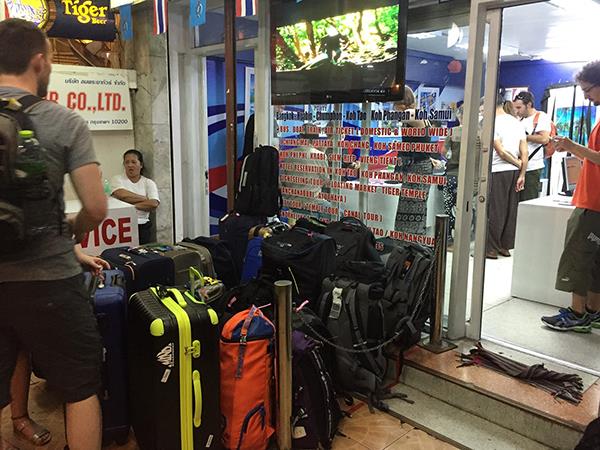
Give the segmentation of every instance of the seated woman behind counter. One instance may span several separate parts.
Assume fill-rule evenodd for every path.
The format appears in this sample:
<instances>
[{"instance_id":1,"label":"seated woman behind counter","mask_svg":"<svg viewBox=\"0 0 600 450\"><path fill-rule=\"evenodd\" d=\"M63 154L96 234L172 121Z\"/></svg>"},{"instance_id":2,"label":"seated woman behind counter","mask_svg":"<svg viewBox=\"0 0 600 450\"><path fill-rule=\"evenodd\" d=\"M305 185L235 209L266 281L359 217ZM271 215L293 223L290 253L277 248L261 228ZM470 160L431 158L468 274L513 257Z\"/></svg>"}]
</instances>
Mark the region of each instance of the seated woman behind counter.
<instances>
[{"instance_id":1,"label":"seated woman behind counter","mask_svg":"<svg viewBox=\"0 0 600 450\"><path fill-rule=\"evenodd\" d=\"M151 231L150 212L156 210L160 203L157 186L151 179L147 178L142 175L144 165L142 152L132 149L125 152L123 156L123 163L126 173L114 176L111 180L111 195L120 200L133 205L137 209L138 220L139 240L140 244L146 244L152 241Z\"/></svg>"}]
</instances>

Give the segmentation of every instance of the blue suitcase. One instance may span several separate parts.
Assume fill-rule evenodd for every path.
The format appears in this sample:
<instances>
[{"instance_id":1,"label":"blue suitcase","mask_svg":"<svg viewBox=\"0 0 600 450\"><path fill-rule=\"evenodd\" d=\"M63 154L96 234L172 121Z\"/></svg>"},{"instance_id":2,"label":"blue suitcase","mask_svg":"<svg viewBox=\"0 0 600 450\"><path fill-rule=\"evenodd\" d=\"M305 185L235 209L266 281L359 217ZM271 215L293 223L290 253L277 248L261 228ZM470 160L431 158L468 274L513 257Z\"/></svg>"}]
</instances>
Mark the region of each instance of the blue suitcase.
<instances>
[{"instance_id":1,"label":"blue suitcase","mask_svg":"<svg viewBox=\"0 0 600 450\"><path fill-rule=\"evenodd\" d=\"M174 261L170 258L162 255L155 251L141 247L118 247L108 249L103 252L101 257L110 263L112 267L122 270L125 276L127 298L136 293L157 285L170 286L174 286L175 280L175 266Z\"/></svg>"},{"instance_id":2,"label":"blue suitcase","mask_svg":"<svg viewBox=\"0 0 600 450\"><path fill-rule=\"evenodd\" d=\"M103 445L115 442L120 445L124 445L128 439L130 428L128 409L126 340L125 342L127 303L124 274L119 270L105 270L104 275L104 282L86 272L86 284L89 288L100 333L102 338L103 348L102 380L103 386L99 396L101 401L103 421Z\"/></svg>"},{"instance_id":3,"label":"blue suitcase","mask_svg":"<svg viewBox=\"0 0 600 450\"><path fill-rule=\"evenodd\" d=\"M261 247L263 239L262 237L253 237L248 243L246 253L244 260L241 282L244 283L257 277L262 266L262 252Z\"/></svg>"}]
</instances>

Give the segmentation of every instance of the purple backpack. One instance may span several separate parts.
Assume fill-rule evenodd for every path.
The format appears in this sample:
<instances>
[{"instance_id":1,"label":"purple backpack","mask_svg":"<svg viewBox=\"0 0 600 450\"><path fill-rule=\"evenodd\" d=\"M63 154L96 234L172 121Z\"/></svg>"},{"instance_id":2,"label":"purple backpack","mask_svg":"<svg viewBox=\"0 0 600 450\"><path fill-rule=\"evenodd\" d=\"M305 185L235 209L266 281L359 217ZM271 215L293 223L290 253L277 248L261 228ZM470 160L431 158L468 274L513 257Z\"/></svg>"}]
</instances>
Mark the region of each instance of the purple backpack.
<instances>
[{"instance_id":1,"label":"purple backpack","mask_svg":"<svg viewBox=\"0 0 600 450\"><path fill-rule=\"evenodd\" d=\"M327 449L331 448L332 442L337 432L342 413L339 407L329 371L322 357L322 344L300 331L294 331L292 336L293 354L293 397L292 432L294 449L313 449L321 447Z\"/></svg>"}]
</instances>

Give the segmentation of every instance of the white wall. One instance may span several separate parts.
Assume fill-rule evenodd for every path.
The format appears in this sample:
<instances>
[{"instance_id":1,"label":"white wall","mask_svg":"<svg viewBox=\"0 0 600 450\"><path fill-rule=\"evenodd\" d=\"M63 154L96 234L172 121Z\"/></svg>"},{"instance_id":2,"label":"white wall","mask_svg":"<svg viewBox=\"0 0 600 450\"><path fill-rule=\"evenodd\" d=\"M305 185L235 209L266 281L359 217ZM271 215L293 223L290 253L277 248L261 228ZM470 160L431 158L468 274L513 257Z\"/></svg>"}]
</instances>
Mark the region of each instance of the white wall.
<instances>
[{"instance_id":1,"label":"white wall","mask_svg":"<svg viewBox=\"0 0 600 450\"><path fill-rule=\"evenodd\" d=\"M126 131L98 131L92 132L93 142L97 157L101 165L103 177L109 179L114 175L122 172L122 156L125 151L135 147L133 129ZM77 199L68 176L65 179L65 199L70 200Z\"/></svg>"}]
</instances>

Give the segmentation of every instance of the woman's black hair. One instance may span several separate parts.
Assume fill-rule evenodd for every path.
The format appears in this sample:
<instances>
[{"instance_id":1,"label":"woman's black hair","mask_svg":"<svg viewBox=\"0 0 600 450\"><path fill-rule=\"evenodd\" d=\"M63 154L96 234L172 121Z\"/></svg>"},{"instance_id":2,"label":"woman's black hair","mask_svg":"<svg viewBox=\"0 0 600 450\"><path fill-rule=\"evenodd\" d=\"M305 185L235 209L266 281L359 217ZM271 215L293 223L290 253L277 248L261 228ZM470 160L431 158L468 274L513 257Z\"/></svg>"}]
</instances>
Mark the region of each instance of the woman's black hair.
<instances>
[{"instance_id":1,"label":"woman's black hair","mask_svg":"<svg viewBox=\"0 0 600 450\"><path fill-rule=\"evenodd\" d=\"M135 149L128 149L123 155L123 161L126 157L126 156L131 154L136 156L140 162L142 166L140 173L143 175L144 171L144 162L143 155L139 150Z\"/></svg>"}]
</instances>

